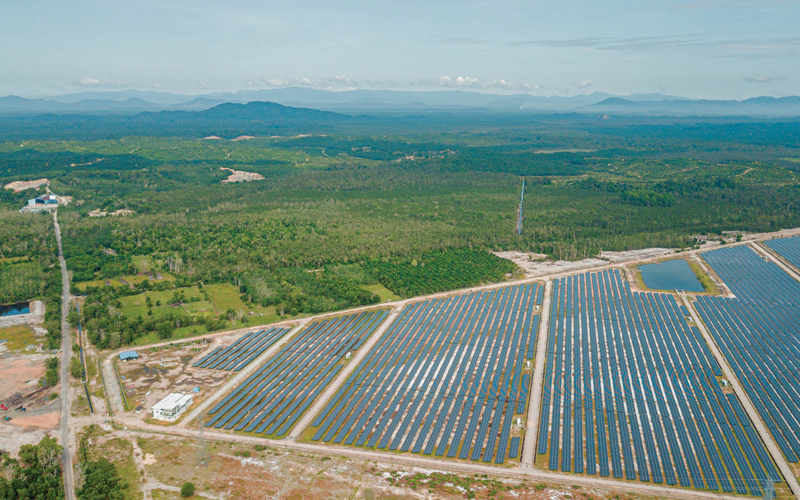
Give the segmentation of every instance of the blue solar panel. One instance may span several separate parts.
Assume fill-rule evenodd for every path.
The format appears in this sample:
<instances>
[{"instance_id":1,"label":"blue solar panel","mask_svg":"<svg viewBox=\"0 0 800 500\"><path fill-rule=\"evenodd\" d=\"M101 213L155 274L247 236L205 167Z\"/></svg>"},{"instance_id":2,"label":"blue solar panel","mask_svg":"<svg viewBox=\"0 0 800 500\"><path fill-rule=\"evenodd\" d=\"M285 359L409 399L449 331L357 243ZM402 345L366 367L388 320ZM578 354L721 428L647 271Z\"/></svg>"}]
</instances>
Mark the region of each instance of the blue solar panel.
<instances>
[{"instance_id":1,"label":"blue solar panel","mask_svg":"<svg viewBox=\"0 0 800 500\"><path fill-rule=\"evenodd\" d=\"M374 311L335 318L315 323L300 332L274 356L208 412L214 415L205 425L278 436L285 435L341 369L346 360L347 353L355 351L355 345L361 345L387 316L387 311ZM255 340L254 346L261 341Z\"/></svg>"},{"instance_id":2,"label":"blue solar panel","mask_svg":"<svg viewBox=\"0 0 800 500\"><path fill-rule=\"evenodd\" d=\"M761 495L760 478L773 477L761 457L767 455L762 443L748 435L749 422L743 413L736 414L715 378L720 368L700 335L686 324L686 313L671 294L633 292L620 270L608 270L554 279L537 454L549 454L548 467L553 470L570 471L658 483L676 484L731 493Z\"/></svg>"},{"instance_id":3,"label":"blue solar panel","mask_svg":"<svg viewBox=\"0 0 800 500\"><path fill-rule=\"evenodd\" d=\"M509 454L510 435L515 411L526 406L529 373L523 374L523 365L536 340L535 316L537 285L523 285L441 299L430 300L404 310L379 341L381 349L372 349L334 397L312 423L317 429L311 439L429 454L456 456L502 464Z\"/></svg>"}]
</instances>

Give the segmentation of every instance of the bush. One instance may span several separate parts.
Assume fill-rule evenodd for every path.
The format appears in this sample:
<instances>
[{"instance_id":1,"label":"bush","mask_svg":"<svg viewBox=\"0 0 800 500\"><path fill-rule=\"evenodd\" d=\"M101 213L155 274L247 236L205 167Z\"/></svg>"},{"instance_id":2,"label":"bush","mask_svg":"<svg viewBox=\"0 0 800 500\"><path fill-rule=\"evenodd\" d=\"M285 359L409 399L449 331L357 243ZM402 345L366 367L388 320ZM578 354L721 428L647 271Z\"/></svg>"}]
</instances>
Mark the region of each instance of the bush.
<instances>
[{"instance_id":1,"label":"bush","mask_svg":"<svg viewBox=\"0 0 800 500\"><path fill-rule=\"evenodd\" d=\"M195 491L195 488L192 482L187 482L182 485L180 495L183 498L187 498L193 496Z\"/></svg>"},{"instance_id":2,"label":"bush","mask_svg":"<svg viewBox=\"0 0 800 500\"><path fill-rule=\"evenodd\" d=\"M45 362L46 371L44 379L44 385L51 387L57 385L59 381L59 361L57 357L50 357Z\"/></svg>"}]
</instances>

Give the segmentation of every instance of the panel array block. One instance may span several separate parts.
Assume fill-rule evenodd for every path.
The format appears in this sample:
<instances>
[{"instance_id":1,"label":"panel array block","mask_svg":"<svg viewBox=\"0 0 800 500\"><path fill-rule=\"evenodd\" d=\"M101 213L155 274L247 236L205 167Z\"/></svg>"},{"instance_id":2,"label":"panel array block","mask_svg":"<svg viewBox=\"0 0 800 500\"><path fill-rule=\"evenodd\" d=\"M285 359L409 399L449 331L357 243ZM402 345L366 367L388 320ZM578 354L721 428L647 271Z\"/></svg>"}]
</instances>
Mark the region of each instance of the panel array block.
<instances>
[{"instance_id":1,"label":"panel array block","mask_svg":"<svg viewBox=\"0 0 800 500\"><path fill-rule=\"evenodd\" d=\"M537 292L542 288L535 284L509 287L417 303L406 307L314 421L313 440L348 445L362 446L503 464L510 452L519 450L510 449L515 413L525 411L528 376L523 374L526 356L536 343Z\"/></svg>"},{"instance_id":2,"label":"panel array block","mask_svg":"<svg viewBox=\"0 0 800 500\"><path fill-rule=\"evenodd\" d=\"M751 427L735 396L725 394L716 378L721 373L702 337L688 326L685 316L672 294L633 292L618 269L577 275L554 281L537 452L552 470L596 475L743 494L762 495L761 486L774 469L761 441L745 430Z\"/></svg>"},{"instance_id":3,"label":"panel array block","mask_svg":"<svg viewBox=\"0 0 800 500\"><path fill-rule=\"evenodd\" d=\"M194 367L225 370L239 371L272 346L290 330L286 328L274 327L263 330L251 332L244 335L228 347L218 348L192 365Z\"/></svg>"},{"instance_id":4,"label":"panel array block","mask_svg":"<svg viewBox=\"0 0 800 500\"><path fill-rule=\"evenodd\" d=\"M275 436L284 436L335 377L350 357L377 328L387 315L387 311L371 311L313 323L297 334L270 359L209 411L212 416L205 425L215 427Z\"/></svg>"},{"instance_id":5,"label":"panel array block","mask_svg":"<svg viewBox=\"0 0 800 500\"><path fill-rule=\"evenodd\" d=\"M705 324L767 427L788 461L796 464L800 455L800 284L774 263L766 261L748 247L740 246L704 253L703 257L728 286L735 298L713 297L699 297L697 308ZM800 237L784 240L773 240L766 243L787 257L800 255ZM744 432L753 434L753 428L747 427ZM771 477L778 477L777 472L771 471Z\"/></svg>"}]
</instances>

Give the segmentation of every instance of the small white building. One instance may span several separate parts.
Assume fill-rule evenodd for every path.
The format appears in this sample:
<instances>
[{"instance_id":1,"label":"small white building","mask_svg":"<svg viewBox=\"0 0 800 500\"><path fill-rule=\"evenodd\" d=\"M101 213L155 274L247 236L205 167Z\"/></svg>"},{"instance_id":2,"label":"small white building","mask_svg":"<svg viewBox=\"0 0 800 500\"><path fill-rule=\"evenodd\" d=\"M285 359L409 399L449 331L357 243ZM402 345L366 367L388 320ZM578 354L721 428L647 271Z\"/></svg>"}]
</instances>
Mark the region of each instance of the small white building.
<instances>
[{"instance_id":1,"label":"small white building","mask_svg":"<svg viewBox=\"0 0 800 500\"><path fill-rule=\"evenodd\" d=\"M178 393L172 393L160 401L155 405L151 409L153 417L160 420L171 421L176 420L181 413L193 403L193 399L191 395L186 395Z\"/></svg>"}]
</instances>

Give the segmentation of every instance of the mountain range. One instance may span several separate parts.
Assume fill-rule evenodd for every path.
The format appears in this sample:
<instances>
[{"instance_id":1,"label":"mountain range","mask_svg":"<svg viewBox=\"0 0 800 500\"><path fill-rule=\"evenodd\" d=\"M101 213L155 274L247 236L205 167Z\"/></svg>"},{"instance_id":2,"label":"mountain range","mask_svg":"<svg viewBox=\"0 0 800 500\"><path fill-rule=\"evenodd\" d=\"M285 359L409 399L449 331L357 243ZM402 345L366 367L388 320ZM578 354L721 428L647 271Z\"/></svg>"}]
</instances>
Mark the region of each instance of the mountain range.
<instances>
[{"instance_id":1,"label":"mountain range","mask_svg":"<svg viewBox=\"0 0 800 500\"><path fill-rule=\"evenodd\" d=\"M566 97L558 96L546 97L523 94L500 95L466 91L429 91L354 90L337 92L296 87L278 89L207 93L202 95L186 95L163 92L131 90L119 91L87 91L43 98L26 98L10 96L0 98L0 115L28 116L41 114L130 115L145 112L172 111L204 111L226 103L270 102L292 107L335 112L344 114L399 115L450 112L531 114L569 113L644 116L732 116L793 117L800 116L800 97L759 97L742 100L695 100L663 94L638 94L618 96L600 92Z\"/></svg>"}]
</instances>

